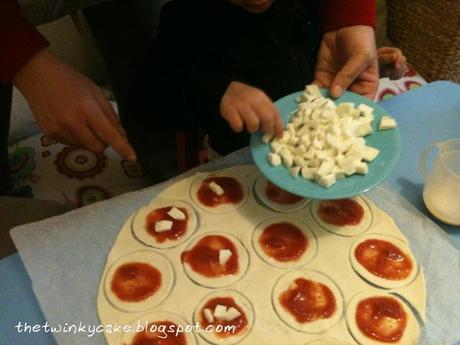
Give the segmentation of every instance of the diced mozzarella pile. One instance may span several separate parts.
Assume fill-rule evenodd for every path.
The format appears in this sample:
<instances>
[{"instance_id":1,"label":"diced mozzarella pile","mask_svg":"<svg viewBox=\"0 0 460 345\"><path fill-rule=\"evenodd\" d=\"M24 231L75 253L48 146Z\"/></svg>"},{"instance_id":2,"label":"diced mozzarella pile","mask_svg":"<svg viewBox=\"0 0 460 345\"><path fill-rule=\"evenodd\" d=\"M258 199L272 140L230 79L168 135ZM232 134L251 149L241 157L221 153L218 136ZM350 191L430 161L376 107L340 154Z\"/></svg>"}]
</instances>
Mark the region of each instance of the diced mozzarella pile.
<instances>
[{"instance_id":1,"label":"diced mozzarella pile","mask_svg":"<svg viewBox=\"0 0 460 345\"><path fill-rule=\"evenodd\" d=\"M162 220L155 223L155 230L158 234L159 233L171 230L173 223L172 221L166 220Z\"/></svg>"},{"instance_id":2,"label":"diced mozzarella pile","mask_svg":"<svg viewBox=\"0 0 460 345\"><path fill-rule=\"evenodd\" d=\"M225 265L232 255L232 251L228 249L223 249L219 250L219 264L223 266Z\"/></svg>"},{"instance_id":3,"label":"diced mozzarella pile","mask_svg":"<svg viewBox=\"0 0 460 345\"><path fill-rule=\"evenodd\" d=\"M241 315L241 314L236 308L232 307L228 308L225 306L221 305L217 305L215 308L214 312L213 317L214 318L219 321L231 321L235 319ZM205 318L206 316L206 309L205 311ZM208 318L208 322L210 322Z\"/></svg>"},{"instance_id":4,"label":"diced mozzarella pile","mask_svg":"<svg viewBox=\"0 0 460 345\"><path fill-rule=\"evenodd\" d=\"M186 215L179 209L175 207L173 207L166 213L174 219L177 220L184 220L186 219Z\"/></svg>"},{"instance_id":5,"label":"diced mozzarella pile","mask_svg":"<svg viewBox=\"0 0 460 345\"><path fill-rule=\"evenodd\" d=\"M294 177L301 176L306 179L314 180L325 188L332 185L338 180L356 173L365 175L368 171L367 162L374 160L379 153L378 149L366 145L364 137L372 133L373 109L365 104L360 104L356 109L354 103L343 103L336 105L332 100L322 96L318 87L314 85L307 85L304 92L299 100L298 108L287 125L281 138L274 138L269 134L264 135L262 141L271 145L267 158L272 166L284 165Z\"/></svg>"},{"instance_id":6,"label":"diced mozzarella pile","mask_svg":"<svg viewBox=\"0 0 460 345\"><path fill-rule=\"evenodd\" d=\"M209 184L210 189L216 194L219 196L220 196L225 193L222 187L213 181Z\"/></svg>"}]
</instances>

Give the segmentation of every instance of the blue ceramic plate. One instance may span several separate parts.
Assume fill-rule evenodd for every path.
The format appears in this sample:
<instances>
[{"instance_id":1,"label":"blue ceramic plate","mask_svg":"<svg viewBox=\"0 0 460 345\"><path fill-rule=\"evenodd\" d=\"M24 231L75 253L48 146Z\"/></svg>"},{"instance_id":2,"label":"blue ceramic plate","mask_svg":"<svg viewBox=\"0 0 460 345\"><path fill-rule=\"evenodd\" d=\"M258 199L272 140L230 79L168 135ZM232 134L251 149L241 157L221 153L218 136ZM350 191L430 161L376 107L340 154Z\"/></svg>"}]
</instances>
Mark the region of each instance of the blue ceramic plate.
<instances>
[{"instance_id":1,"label":"blue ceramic plate","mask_svg":"<svg viewBox=\"0 0 460 345\"><path fill-rule=\"evenodd\" d=\"M351 197L366 192L381 183L393 170L400 156L400 138L398 129L377 131L381 116L388 113L376 103L368 99L351 92L345 92L341 97L335 100L336 104L347 102L353 102L357 106L363 103L374 108L375 119L372 124L374 133L366 137L366 144L380 150L379 154L368 166L369 170L368 174L364 175L355 174L338 181L329 188L323 187L313 181L304 179L300 176L294 178L283 165L276 167L271 166L266 158L269 151L269 146L261 141L263 133L259 132L252 135L250 144L252 156L261 173L270 181L287 191L300 196L316 199L337 199ZM280 112L285 123L289 120L291 113L297 109L296 100L303 92L297 92L277 100L275 104ZM322 90L323 95L328 96L327 90Z\"/></svg>"}]
</instances>

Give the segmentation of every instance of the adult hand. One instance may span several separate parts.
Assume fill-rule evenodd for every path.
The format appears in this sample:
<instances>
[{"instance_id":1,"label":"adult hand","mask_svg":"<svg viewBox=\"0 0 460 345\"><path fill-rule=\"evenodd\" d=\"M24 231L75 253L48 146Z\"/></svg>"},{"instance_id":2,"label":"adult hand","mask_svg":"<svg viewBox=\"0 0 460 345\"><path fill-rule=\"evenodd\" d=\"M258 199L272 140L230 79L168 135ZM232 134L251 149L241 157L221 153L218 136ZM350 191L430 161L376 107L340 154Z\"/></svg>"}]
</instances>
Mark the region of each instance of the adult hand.
<instances>
[{"instance_id":1,"label":"adult hand","mask_svg":"<svg viewBox=\"0 0 460 345\"><path fill-rule=\"evenodd\" d=\"M374 32L373 28L369 26L359 25L341 28L335 31L327 32L323 37L318 55L314 83L321 87L329 88L332 97L338 97L347 89L372 99L378 88L379 75Z\"/></svg>"},{"instance_id":2,"label":"adult hand","mask_svg":"<svg viewBox=\"0 0 460 345\"><path fill-rule=\"evenodd\" d=\"M26 98L38 124L45 134L63 143L83 147L96 152L101 152L107 145L111 146L124 158L130 160L136 160L136 154L127 140L117 116L101 89L90 80L61 61L47 50L43 49L32 58L13 78L13 83Z\"/></svg>"},{"instance_id":3,"label":"adult hand","mask_svg":"<svg viewBox=\"0 0 460 345\"><path fill-rule=\"evenodd\" d=\"M233 81L229 85L221 100L220 107L221 116L227 121L232 129L236 132L240 132L245 128L251 133L255 132L259 129L265 132L272 133L277 136L281 136L283 131L284 126L280 115L272 101L262 90L237 81Z\"/></svg>"}]
</instances>

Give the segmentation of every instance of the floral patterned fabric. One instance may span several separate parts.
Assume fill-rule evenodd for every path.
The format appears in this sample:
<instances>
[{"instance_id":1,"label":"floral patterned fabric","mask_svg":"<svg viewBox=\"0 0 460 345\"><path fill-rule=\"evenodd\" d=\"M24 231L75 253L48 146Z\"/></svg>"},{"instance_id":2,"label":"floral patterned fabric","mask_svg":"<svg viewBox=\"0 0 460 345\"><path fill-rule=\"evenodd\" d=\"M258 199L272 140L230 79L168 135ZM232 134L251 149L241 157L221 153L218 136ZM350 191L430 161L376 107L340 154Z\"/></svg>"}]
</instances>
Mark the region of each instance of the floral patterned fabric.
<instances>
[{"instance_id":1,"label":"floral patterned fabric","mask_svg":"<svg viewBox=\"0 0 460 345\"><path fill-rule=\"evenodd\" d=\"M10 167L16 189L23 189L22 193L34 198L57 201L73 208L79 207L148 186L138 165L124 160L114 151L110 148L99 154L83 149L62 145L40 133L38 133L16 143L10 147ZM426 84L426 81L411 68L404 77L394 81L387 78L381 79L379 89L375 97L376 101L382 100Z\"/></svg>"},{"instance_id":2,"label":"floral patterned fabric","mask_svg":"<svg viewBox=\"0 0 460 345\"><path fill-rule=\"evenodd\" d=\"M23 194L39 199L57 201L73 208L83 206L99 200L104 200L123 193L145 187L147 184L138 165L122 159L116 152L109 148L99 155L87 150L60 144L46 136L39 133L16 143L10 149L10 167L15 184L15 188L24 190Z\"/></svg>"}]
</instances>

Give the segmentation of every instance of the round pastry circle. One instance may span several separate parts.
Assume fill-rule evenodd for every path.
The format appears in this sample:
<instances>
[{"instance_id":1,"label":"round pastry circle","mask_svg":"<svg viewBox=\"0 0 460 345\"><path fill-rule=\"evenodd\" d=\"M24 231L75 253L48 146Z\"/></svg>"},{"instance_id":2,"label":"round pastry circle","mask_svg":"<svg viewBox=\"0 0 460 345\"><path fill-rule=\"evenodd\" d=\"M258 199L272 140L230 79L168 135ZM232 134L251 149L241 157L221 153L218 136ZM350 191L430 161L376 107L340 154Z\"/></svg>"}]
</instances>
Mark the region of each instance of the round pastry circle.
<instances>
[{"instance_id":1,"label":"round pastry circle","mask_svg":"<svg viewBox=\"0 0 460 345\"><path fill-rule=\"evenodd\" d=\"M318 211L321 201L322 200L313 200L310 204L310 211L313 218L319 226L327 231L341 236L350 237L356 236L366 231L370 228L373 221L373 215L372 210L366 200L360 196L352 198L348 198L357 202L363 207L364 211L363 217L359 224L353 225L338 226L324 222L318 215ZM333 202L332 201L325 201L327 202Z\"/></svg>"},{"instance_id":2,"label":"round pastry circle","mask_svg":"<svg viewBox=\"0 0 460 345\"><path fill-rule=\"evenodd\" d=\"M120 344L131 344L137 334L137 331L142 327L146 327L150 323L156 322L167 321L171 322L178 326L175 330L179 333L180 330L184 330L180 333L184 335L187 345L195 345L197 344L195 336L193 332L189 328L192 326L180 317L172 313L168 312L153 312L146 314L142 315L137 319L130 324L132 332L123 332L121 339ZM158 330L163 337L169 333L176 334L172 332Z\"/></svg>"},{"instance_id":3,"label":"round pastry circle","mask_svg":"<svg viewBox=\"0 0 460 345\"><path fill-rule=\"evenodd\" d=\"M196 230L197 226L197 215L193 207L189 203L176 199L164 199L158 198L153 200L150 204L139 209L133 217L131 226L134 237L145 245L148 246L158 248L171 248L179 245L189 239ZM158 242L153 236L149 234L146 228L146 221L149 214L153 211L160 208L164 208L167 207L186 208L188 215L188 221L186 230L183 236L176 240L167 240L163 242Z\"/></svg>"},{"instance_id":4,"label":"round pastry circle","mask_svg":"<svg viewBox=\"0 0 460 345\"><path fill-rule=\"evenodd\" d=\"M399 302L407 316L407 324L403 335L399 341L390 343L393 345L414 345L418 343L418 341L420 330L418 322L411 310L402 299L395 295L388 293L375 290L368 290L359 293L352 298L348 304L346 312L346 319L348 327L354 339L361 345L379 345L390 344L387 342L381 342L368 337L361 332L356 323L355 312L358 305L362 300L373 297L389 297Z\"/></svg>"},{"instance_id":5,"label":"round pastry circle","mask_svg":"<svg viewBox=\"0 0 460 345\"><path fill-rule=\"evenodd\" d=\"M240 333L226 338L219 337L213 332L200 332L199 335L205 340L216 345L229 345L236 344L243 340L250 332L253 326L255 317L252 304L250 302L244 295L234 290L217 290L205 296L199 303L195 309L193 317L194 324L199 323L200 321L200 312L209 300L219 297L231 297L235 302L245 313L248 323L247 328Z\"/></svg>"},{"instance_id":6,"label":"round pastry circle","mask_svg":"<svg viewBox=\"0 0 460 345\"><path fill-rule=\"evenodd\" d=\"M129 312L139 312L149 310L162 302L169 294L171 292L175 277L173 268L170 262L162 255L152 250L140 250L125 255L117 259L110 267L105 277L104 286L105 294L109 302L116 308L122 311ZM133 262L137 262L149 264L157 269L161 272L162 282L160 288L151 296L142 301L136 302L128 302L120 300L112 290L111 287L112 278L117 268L124 264Z\"/></svg>"},{"instance_id":7,"label":"round pastry circle","mask_svg":"<svg viewBox=\"0 0 460 345\"><path fill-rule=\"evenodd\" d=\"M302 198L300 201L292 204L282 204L274 202L268 198L265 191L266 185L268 181L266 178L261 175L256 180L254 186L254 192L256 196L264 205L273 210L279 212L283 213L287 213L294 212L301 209L305 207L309 201L309 199Z\"/></svg>"},{"instance_id":8,"label":"round pastry circle","mask_svg":"<svg viewBox=\"0 0 460 345\"><path fill-rule=\"evenodd\" d=\"M317 251L317 245L316 238L313 233L306 224L295 219L281 216L277 216L268 219L257 225L253 233L252 242L254 248L259 257L270 265L280 268L293 268L303 266L313 259ZM259 239L262 234L264 229L270 225L276 223L281 223L284 222L290 223L298 227L306 237L308 241L307 249L298 260L294 261L286 262L279 261L267 255L264 251L259 242Z\"/></svg>"},{"instance_id":9,"label":"round pastry circle","mask_svg":"<svg viewBox=\"0 0 460 345\"><path fill-rule=\"evenodd\" d=\"M242 177L236 174L224 173L220 174L218 173L206 174L202 173L198 173L195 179L192 183L190 189L190 194L192 199L194 203L207 212L220 214L229 212L238 208L244 205L248 199L249 195L249 190L247 181ZM228 177L233 178L239 182L242 188L243 193L243 197L239 203L233 204L225 204L219 205L215 207L209 207L201 203L197 195L198 191L201 186L202 182L209 177Z\"/></svg>"},{"instance_id":10,"label":"round pastry circle","mask_svg":"<svg viewBox=\"0 0 460 345\"><path fill-rule=\"evenodd\" d=\"M306 344L304 345L350 345L350 343L337 339L333 338L329 338L327 339L322 339L313 341Z\"/></svg>"},{"instance_id":11,"label":"round pastry circle","mask_svg":"<svg viewBox=\"0 0 460 345\"><path fill-rule=\"evenodd\" d=\"M286 323L290 327L298 331L306 333L318 333L322 332L336 324L342 316L343 312L343 300L342 293L332 279L325 275L319 272L311 270L300 270L286 273L279 278L275 284L272 294L272 302L275 310L280 319ZM292 282L298 278L302 278L318 282L327 286L331 291L334 296L336 303L336 309L329 319L321 319L305 323L298 322L292 314L287 311L279 301L279 296L284 292L288 290Z\"/></svg>"},{"instance_id":12,"label":"round pastry circle","mask_svg":"<svg viewBox=\"0 0 460 345\"><path fill-rule=\"evenodd\" d=\"M238 257L239 270L237 274L214 278L208 278L194 271L187 262L183 262L184 271L190 279L199 285L211 288L222 288L230 285L241 279L245 274L249 265L249 256L247 250L239 239L229 234L221 232L208 232L201 235L197 236L190 242L185 251L191 250L203 237L217 235L222 236L230 240L234 245L237 251Z\"/></svg>"},{"instance_id":13,"label":"round pastry circle","mask_svg":"<svg viewBox=\"0 0 460 345\"><path fill-rule=\"evenodd\" d=\"M367 234L360 237L352 244L349 254L349 258L352 266L356 273L364 279L369 282L380 287L388 289L397 288L405 286L412 282L417 275L418 271L418 266L416 261L412 254L410 249L405 242L397 238L385 235L377 234ZM402 280L395 280L385 279L377 276L368 271L356 258L354 254L357 247L365 241L371 239L383 240L390 242L399 248L403 253L409 257L413 265L412 270L408 277Z\"/></svg>"}]
</instances>

